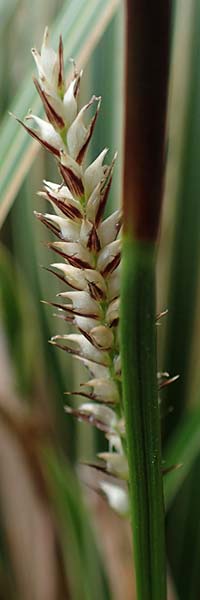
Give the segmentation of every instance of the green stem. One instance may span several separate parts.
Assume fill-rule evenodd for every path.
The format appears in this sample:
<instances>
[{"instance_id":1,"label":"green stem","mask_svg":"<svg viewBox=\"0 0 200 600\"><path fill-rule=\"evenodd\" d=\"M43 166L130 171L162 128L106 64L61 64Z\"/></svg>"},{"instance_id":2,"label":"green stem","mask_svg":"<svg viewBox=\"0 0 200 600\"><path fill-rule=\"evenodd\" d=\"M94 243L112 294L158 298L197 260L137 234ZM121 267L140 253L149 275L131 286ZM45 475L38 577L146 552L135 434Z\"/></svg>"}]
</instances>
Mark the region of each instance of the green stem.
<instances>
[{"instance_id":1,"label":"green stem","mask_svg":"<svg viewBox=\"0 0 200 600\"><path fill-rule=\"evenodd\" d=\"M138 600L165 600L166 596L165 550L164 527L164 514L161 463L160 420L158 401L157 378L155 310L155 244L138 242L126 236L124 240L123 254L121 310L121 342L124 406L126 425L127 448L129 467L130 504L132 523Z\"/></svg>"}]
</instances>

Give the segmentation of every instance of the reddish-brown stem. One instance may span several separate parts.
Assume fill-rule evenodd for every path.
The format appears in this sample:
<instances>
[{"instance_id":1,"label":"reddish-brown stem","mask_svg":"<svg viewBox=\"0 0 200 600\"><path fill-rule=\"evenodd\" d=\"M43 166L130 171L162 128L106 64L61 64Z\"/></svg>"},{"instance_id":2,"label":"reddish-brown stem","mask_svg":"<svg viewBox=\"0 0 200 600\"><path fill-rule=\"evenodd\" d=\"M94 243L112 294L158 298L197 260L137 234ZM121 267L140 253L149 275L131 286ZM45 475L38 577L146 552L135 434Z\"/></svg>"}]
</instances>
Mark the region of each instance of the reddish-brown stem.
<instances>
[{"instance_id":1,"label":"reddish-brown stem","mask_svg":"<svg viewBox=\"0 0 200 600\"><path fill-rule=\"evenodd\" d=\"M158 231L162 196L165 141L165 131L169 61L170 11L170 0L126 0L126 65L125 98L126 107L125 114L125 141L124 188L124 208L125 230L134 235L135 239L148 241L155 241Z\"/></svg>"}]
</instances>

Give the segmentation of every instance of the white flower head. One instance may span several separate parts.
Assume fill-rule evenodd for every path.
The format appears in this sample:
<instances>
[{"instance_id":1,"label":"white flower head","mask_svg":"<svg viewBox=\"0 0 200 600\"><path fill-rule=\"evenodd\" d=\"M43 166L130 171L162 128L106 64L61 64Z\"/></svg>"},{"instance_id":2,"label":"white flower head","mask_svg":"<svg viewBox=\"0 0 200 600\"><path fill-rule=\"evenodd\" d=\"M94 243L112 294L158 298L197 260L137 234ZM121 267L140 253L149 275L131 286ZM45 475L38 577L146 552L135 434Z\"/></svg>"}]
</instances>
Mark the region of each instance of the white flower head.
<instances>
[{"instance_id":1,"label":"white flower head","mask_svg":"<svg viewBox=\"0 0 200 600\"><path fill-rule=\"evenodd\" d=\"M32 51L38 72L38 77L34 82L45 111L46 120L29 113L27 119L33 121L34 125L30 127L18 120L33 138L37 140L55 156L61 177L58 184L44 181L44 189L38 194L46 200L53 211L35 212L37 219L49 229L56 239L49 242L47 246L59 255L59 262L53 262L47 270L53 273L62 283L63 288L57 295L56 301L47 303L57 309L57 315L64 324L69 323L71 329L53 337L50 342L74 357L88 370L87 380L71 394L87 399L84 403L65 408L67 412L104 432L109 450L98 455L106 464L100 465L100 469L115 477L125 480L117 485L105 481L101 481L100 488L112 508L125 517L129 513L127 484L128 478L128 465L124 447L125 427L122 406L120 410L121 394L121 372L118 327L119 313L119 267L121 256L121 246L118 237L122 223L121 213L118 209L111 216L104 220L104 212L111 184L116 154L110 165L104 164L108 149L104 148L92 163L85 169L84 156L93 133L102 98L93 96L87 104L79 109L78 104L78 95L82 72L78 73L74 64L73 78L67 88L64 82L63 44L61 36L57 53L50 45L48 28L46 27L40 53L34 47Z\"/></svg>"}]
</instances>

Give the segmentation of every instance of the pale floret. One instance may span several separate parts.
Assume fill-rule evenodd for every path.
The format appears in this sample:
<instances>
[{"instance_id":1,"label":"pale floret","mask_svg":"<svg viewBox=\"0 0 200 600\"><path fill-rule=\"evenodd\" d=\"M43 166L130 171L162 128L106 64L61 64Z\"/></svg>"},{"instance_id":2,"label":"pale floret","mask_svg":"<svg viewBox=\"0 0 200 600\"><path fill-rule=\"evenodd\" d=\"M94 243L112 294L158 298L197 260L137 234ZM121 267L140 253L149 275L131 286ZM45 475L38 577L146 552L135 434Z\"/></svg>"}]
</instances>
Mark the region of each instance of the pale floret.
<instances>
[{"instance_id":1,"label":"pale floret","mask_svg":"<svg viewBox=\"0 0 200 600\"><path fill-rule=\"evenodd\" d=\"M61 150L61 165L62 165L67 168L71 169L74 174L79 178L83 177L82 176L82 169L74 159L73 157L72 157L63 150L62 152Z\"/></svg>"},{"instance_id":2,"label":"pale floret","mask_svg":"<svg viewBox=\"0 0 200 600\"><path fill-rule=\"evenodd\" d=\"M110 375L110 371L108 367L92 361L84 357L77 357L83 364L87 369L89 372L90 376L91 376L98 379L108 379L109 381Z\"/></svg>"},{"instance_id":3,"label":"pale floret","mask_svg":"<svg viewBox=\"0 0 200 600\"><path fill-rule=\"evenodd\" d=\"M68 128L70 126L76 117L77 113L77 105L76 94L75 96L77 86L77 82L80 78L82 74L82 72L76 76L70 84L65 93L64 96L63 100L64 112Z\"/></svg>"},{"instance_id":4,"label":"pale floret","mask_svg":"<svg viewBox=\"0 0 200 600\"><path fill-rule=\"evenodd\" d=\"M107 464L107 471L114 475L126 480L128 479L128 463L126 458L124 454L120 454L116 452L104 452L98 454L98 457L105 461Z\"/></svg>"},{"instance_id":5,"label":"pale floret","mask_svg":"<svg viewBox=\"0 0 200 600\"><path fill-rule=\"evenodd\" d=\"M45 212L44 217L49 221L55 223L58 227L61 233L62 238L66 241L71 242L78 242L80 237L80 225L66 218L63 218L59 216L46 213Z\"/></svg>"},{"instance_id":6,"label":"pale floret","mask_svg":"<svg viewBox=\"0 0 200 600\"><path fill-rule=\"evenodd\" d=\"M97 379L92 379L86 382L85 385L91 387L92 389L93 394L94 398L96 397L102 401L105 401L105 403L114 404L118 402L119 402L119 394L118 389L116 385L112 379L108 379L96 378Z\"/></svg>"},{"instance_id":7,"label":"pale floret","mask_svg":"<svg viewBox=\"0 0 200 600\"><path fill-rule=\"evenodd\" d=\"M80 240L83 245L87 247L88 245L89 247L89 241L93 227L93 224L89 221L83 218L80 231Z\"/></svg>"},{"instance_id":8,"label":"pale floret","mask_svg":"<svg viewBox=\"0 0 200 600\"><path fill-rule=\"evenodd\" d=\"M103 278L99 272L93 269L87 269L81 270L78 268L62 263L52 263L51 266L60 270L61 270L67 283L72 287L78 290L83 291L88 291L93 298L96 298L97 294L101 297L105 296L106 291L106 287Z\"/></svg>"},{"instance_id":9,"label":"pale floret","mask_svg":"<svg viewBox=\"0 0 200 600\"><path fill-rule=\"evenodd\" d=\"M46 27L44 35L42 47L40 53L33 47L32 52L38 71L39 83L35 79L35 84L43 103L47 116L52 123L59 128L65 127L66 131L70 127L77 115L77 97L79 89L80 80L82 73L78 73L75 71L73 79L65 91L63 75L63 49L62 38L60 38L59 50L57 54L49 44L49 35L48 30Z\"/></svg>"},{"instance_id":10,"label":"pale floret","mask_svg":"<svg viewBox=\"0 0 200 600\"><path fill-rule=\"evenodd\" d=\"M115 240L119 232L121 225L121 212L122 211L118 210L111 215L101 223L98 229L98 233L101 245L102 248L108 244L109 244Z\"/></svg>"},{"instance_id":11,"label":"pale floret","mask_svg":"<svg viewBox=\"0 0 200 600\"><path fill-rule=\"evenodd\" d=\"M100 489L102 490L106 497L108 502L112 509L116 511L119 515L126 517L128 516L129 510L128 494L127 491L120 487L111 483L102 481L100 484Z\"/></svg>"},{"instance_id":12,"label":"pale floret","mask_svg":"<svg viewBox=\"0 0 200 600\"><path fill-rule=\"evenodd\" d=\"M33 120L36 124L39 130L40 135L42 140L46 142L52 146L54 148L60 151L63 147L63 143L61 138L59 134L58 134L50 123L32 114L29 114L26 118L26 120Z\"/></svg>"},{"instance_id":13,"label":"pale floret","mask_svg":"<svg viewBox=\"0 0 200 600\"><path fill-rule=\"evenodd\" d=\"M84 183L86 195L87 199L90 196L96 187L104 177L106 167L103 164L104 159L108 151L106 147L99 155L90 165L85 171L84 176Z\"/></svg>"},{"instance_id":14,"label":"pale floret","mask_svg":"<svg viewBox=\"0 0 200 600\"><path fill-rule=\"evenodd\" d=\"M96 118L99 109L100 103L100 99L94 96L89 103L82 108L79 112L76 118L72 123L68 131L67 136L67 142L70 155L75 159L78 158L81 151L88 140L90 136L91 130L93 123ZM85 114L88 109L94 102L98 102L97 103L96 111L94 116L91 120L88 126L85 125L84 120Z\"/></svg>"},{"instance_id":15,"label":"pale floret","mask_svg":"<svg viewBox=\"0 0 200 600\"><path fill-rule=\"evenodd\" d=\"M106 406L100 404L90 403L84 403L79 406L79 410L88 414L98 419L103 423L110 429L114 430L115 427L117 423L117 420L115 412L110 408Z\"/></svg>"},{"instance_id":16,"label":"pale floret","mask_svg":"<svg viewBox=\"0 0 200 600\"><path fill-rule=\"evenodd\" d=\"M84 196L84 189L82 179L82 169L78 163L68 154L65 151L61 150L60 155L60 163L59 168L64 181L75 199L80 198Z\"/></svg>"},{"instance_id":17,"label":"pale floret","mask_svg":"<svg viewBox=\"0 0 200 600\"><path fill-rule=\"evenodd\" d=\"M72 123L68 131L67 136L67 141L69 153L74 159L76 159L80 151L80 150L84 144L87 136L87 129L85 125L83 120L83 116L85 111L85 107L83 107L76 118Z\"/></svg>"},{"instance_id":18,"label":"pale floret","mask_svg":"<svg viewBox=\"0 0 200 600\"><path fill-rule=\"evenodd\" d=\"M88 221L92 223L95 223L101 200L101 183L99 182L94 189L89 198L87 202L86 209L86 216Z\"/></svg>"},{"instance_id":19,"label":"pale floret","mask_svg":"<svg viewBox=\"0 0 200 600\"><path fill-rule=\"evenodd\" d=\"M90 334L91 329L95 327L97 322L97 320L93 318L80 315L75 315L73 321L74 325L79 329L81 333L88 335Z\"/></svg>"},{"instance_id":20,"label":"pale floret","mask_svg":"<svg viewBox=\"0 0 200 600\"><path fill-rule=\"evenodd\" d=\"M109 325L111 325L119 319L119 310L120 304L119 297L111 302L106 313L106 320Z\"/></svg>"},{"instance_id":21,"label":"pale floret","mask_svg":"<svg viewBox=\"0 0 200 600\"><path fill-rule=\"evenodd\" d=\"M111 433L112 434L107 434L107 436L106 436L109 442L109 452L113 452L113 450L120 454L124 454L123 453L122 441L120 435L115 434Z\"/></svg>"},{"instance_id":22,"label":"pale floret","mask_svg":"<svg viewBox=\"0 0 200 600\"><path fill-rule=\"evenodd\" d=\"M72 200L73 200L73 197L70 191L67 187L67 186L55 184L55 183L45 180L43 181L45 189L50 193L55 194L57 198L63 199L66 198ZM78 201L76 204L78 204L79 205Z\"/></svg>"},{"instance_id":23,"label":"pale floret","mask_svg":"<svg viewBox=\"0 0 200 600\"><path fill-rule=\"evenodd\" d=\"M68 217L72 220L80 220L83 215L83 211L79 201L74 199L70 191L67 186L62 185L52 184L49 182L44 181L45 190L41 192L38 192L39 195L45 198L50 201L55 211L58 216L66 215Z\"/></svg>"},{"instance_id":24,"label":"pale floret","mask_svg":"<svg viewBox=\"0 0 200 600\"><path fill-rule=\"evenodd\" d=\"M89 290L91 295L95 298L99 295L98 298L99 299L106 296L106 286L104 280L102 276L97 270L91 269L85 269L85 275Z\"/></svg>"},{"instance_id":25,"label":"pale floret","mask_svg":"<svg viewBox=\"0 0 200 600\"><path fill-rule=\"evenodd\" d=\"M115 356L114 362L114 366L116 374L119 375L121 374L121 357L119 354L116 358Z\"/></svg>"},{"instance_id":26,"label":"pale floret","mask_svg":"<svg viewBox=\"0 0 200 600\"><path fill-rule=\"evenodd\" d=\"M109 277L107 281L107 291L108 299L109 301L113 300L119 296L120 290L120 266L117 267Z\"/></svg>"},{"instance_id":27,"label":"pale floret","mask_svg":"<svg viewBox=\"0 0 200 600\"><path fill-rule=\"evenodd\" d=\"M78 290L86 290L87 288L87 284L85 276L85 271L64 263L52 263L51 266L61 271L63 271L62 272L67 283L72 287Z\"/></svg>"},{"instance_id":28,"label":"pale floret","mask_svg":"<svg viewBox=\"0 0 200 600\"><path fill-rule=\"evenodd\" d=\"M58 83L59 68L59 64L58 57L54 50L49 46L49 34L47 26L45 29L41 50L41 54L34 48L32 49L32 53L35 60L38 71L39 80L42 86L45 90L50 92L57 91Z\"/></svg>"},{"instance_id":29,"label":"pale floret","mask_svg":"<svg viewBox=\"0 0 200 600\"><path fill-rule=\"evenodd\" d=\"M114 269L115 267L115 259L119 258L120 260L121 240L116 240L106 246L99 252L97 264L98 268L100 272L105 274L113 271L112 265L114 265Z\"/></svg>"},{"instance_id":30,"label":"pale floret","mask_svg":"<svg viewBox=\"0 0 200 600\"><path fill-rule=\"evenodd\" d=\"M114 339L113 334L110 328L109 328L104 325L100 325L93 328L90 333L91 339L93 344L98 348L108 350L112 347Z\"/></svg>"},{"instance_id":31,"label":"pale floret","mask_svg":"<svg viewBox=\"0 0 200 600\"><path fill-rule=\"evenodd\" d=\"M109 366L110 362L110 358L108 353L104 351L97 350L83 335L79 334L68 334L61 336L55 336L52 340L62 339L67 341L67 345L66 347L74 353L79 355L89 360L101 364L99 365Z\"/></svg>"},{"instance_id":32,"label":"pale floret","mask_svg":"<svg viewBox=\"0 0 200 600\"><path fill-rule=\"evenodd\" d=\"M93 257L91 256L90 252L79 243L73 242L54 242L50 245L56 251L65 257L69 261L72 266L78 266L82 268L92 265L93 261Z\"/></svg>"},{"instance_id":33,"label":"pale floret","mask_svg":"<svg viewBox=\"0 0 200 600\"><path fill-rule=\"evenodd\" d=\"M57 295L63 298L69 299L72 304L72 311L76 312L85 316L90 316L94 318L97 317L101 317L101 313L102 314L100 305L93 299L91 297L87 292L81 291L66 291L68 292L63 292Z\"/></svg>"}]
</instances>

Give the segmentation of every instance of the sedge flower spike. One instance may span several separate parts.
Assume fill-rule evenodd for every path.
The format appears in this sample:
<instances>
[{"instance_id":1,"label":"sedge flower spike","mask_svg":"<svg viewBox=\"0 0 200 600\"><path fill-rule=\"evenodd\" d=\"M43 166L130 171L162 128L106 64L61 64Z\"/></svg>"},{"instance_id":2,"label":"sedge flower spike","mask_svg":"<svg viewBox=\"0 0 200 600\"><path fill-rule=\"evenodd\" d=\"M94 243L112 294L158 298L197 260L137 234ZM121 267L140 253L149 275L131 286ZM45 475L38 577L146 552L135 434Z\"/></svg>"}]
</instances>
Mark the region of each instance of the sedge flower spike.
<instances>
[{"instance_id":1,"label":"sedge flower spike","mask_svg":"<svg viewBox=\"0 0 200 600\"><path fill-rule=\"evenodd\" d=\"M42 190L37 193L49 203L49 211L44 213L34 211L36 218L50 230L56 238L47 245L58 255L58 261L51 264L47 269L63 283L64 289L58 294L54 302L44 302L58 309L57 316L74 327L74 333L64 331L63 335L56 335L50 340L52 344L72 355L81 362L90 375L79 389L65 394L74 397L74 402L82 396L83 401L65 408L67 413L100 429L105 435L108 445L107 451L98 453L98 470L107 476L99 482L99 491L114 510L123 516L129 516L129 499L128 488L129 474L127 456L125 425L122 399L121 364L118 329L120 304L120 277L122 213L118 209L104 220L104 212L112 180L116 153L110 165L105 163L108 149L104 148L91 164L87 164L86 157L87 149L94 131L102 99L93 95L86 105L79 108L78 99L82 72L78 72L72 59L73 75L70 84L66 85L64 73L63 45L61 35L57 53L50 45L48 28L46 28L40 53L33 47L32 52L37 69L38 75L34 82L45 112L45 118L41 118L29 112L24 122L17 119L29 134L55 157L61 178L57 183L44 180ZM158 373L158 391L178 378L165 373ZM157 316L157 321L167 313L164 311Z\"/></svg>"},{"instance_id":2,"label":"sedge flower spike","mask_svg":"<svg viewBox=\"0 0 200 600\"><path fill-rule=\"evenodd\" d=\"M62 180L58 183L44 181L44 188L38 195L48 201L50 210L46 213L35 213L36 218L49 229L56 238L48 244L60 258L47 269L60 279L65 287L57 296L56 301L47 303L58 309L58 316L76 328L74 333L65 332L52 338L51 343L67 352L83 363L89 373L89 379L70 395L81 397L85 400L74 407L66 406L66 412L95 426L105 433L108 444L108 451L99 454L103 471L117 479L115 485L101 480L99 490L107 499L111 506L121 514L128 514L128 494L127 490L128 466L125 451L125 428L123 414L121 392L121 374L118 332L119 312L119 288L121 243L119 237L122 224L121 210L116 210L109 218L103 219L104 211L112 179L116 154L110 165L105 164L108 148L103 149L90 165L86 164L86 150L93 134L102 99L93 95L86 105L79 109L78 96L82 72L78 73L75 66L72 81L66 87L64 76L63 46L61 36L57 54L50 46L48 29L46 27L44 35L41 51L32 50L38 73L38 78L34 82L43 104L46 117L42 119L30 113L24 122L19 121L30 135L37 139L57 160L58 167Z\"/></svg>"}]
</instances>

